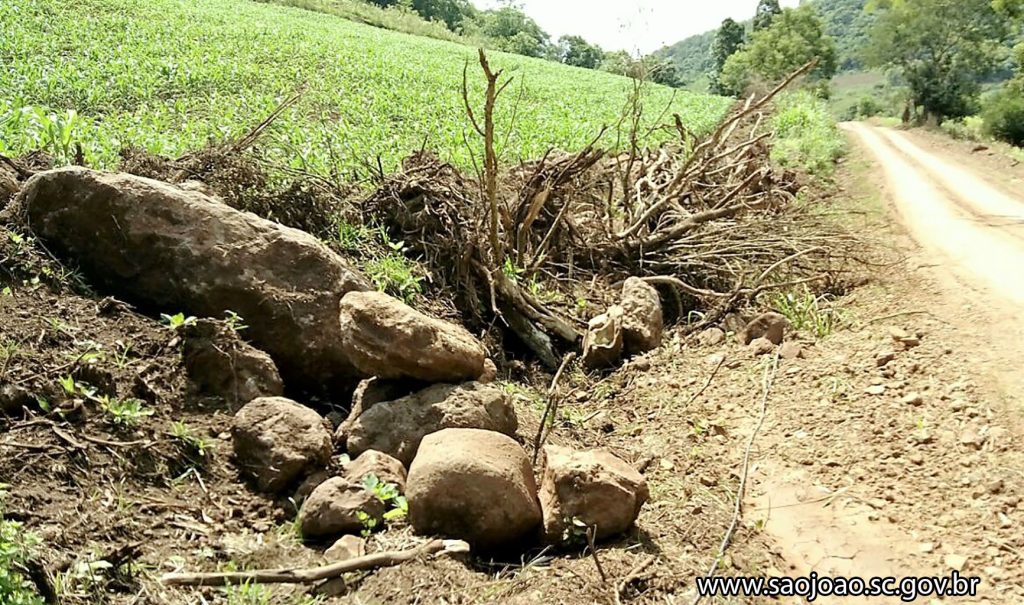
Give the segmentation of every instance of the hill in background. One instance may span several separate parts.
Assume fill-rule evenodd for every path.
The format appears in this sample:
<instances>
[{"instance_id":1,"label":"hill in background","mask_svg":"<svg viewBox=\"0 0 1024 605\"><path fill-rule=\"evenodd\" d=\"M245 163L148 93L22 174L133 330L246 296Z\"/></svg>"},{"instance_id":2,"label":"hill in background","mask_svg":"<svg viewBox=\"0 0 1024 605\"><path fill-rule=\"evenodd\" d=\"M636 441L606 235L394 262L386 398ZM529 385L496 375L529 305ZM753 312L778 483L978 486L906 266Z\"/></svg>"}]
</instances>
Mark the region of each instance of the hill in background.
<instances>
[{"instance_id":1,"label":"hill in background","mask_svg":"<svg viewBox=\"0 0 1024 605\"><path fill-rule=\"evenodd\" d=\"M866 0L816 0L811 3L825 22L827 33L835 39L840 59L840 71L855 71L863 66L857 54L866 41L874 17L864 11ZM692 89L706 89L708 72L713 68L712 48L717 30L713 30L685 39L659 51L657 55L670 59L676 67L679 78ZM752 27L751 20L743 22L749 31ZM755 2L751 2L751 17L753 14Z\"/></svg>"}]
</instances>

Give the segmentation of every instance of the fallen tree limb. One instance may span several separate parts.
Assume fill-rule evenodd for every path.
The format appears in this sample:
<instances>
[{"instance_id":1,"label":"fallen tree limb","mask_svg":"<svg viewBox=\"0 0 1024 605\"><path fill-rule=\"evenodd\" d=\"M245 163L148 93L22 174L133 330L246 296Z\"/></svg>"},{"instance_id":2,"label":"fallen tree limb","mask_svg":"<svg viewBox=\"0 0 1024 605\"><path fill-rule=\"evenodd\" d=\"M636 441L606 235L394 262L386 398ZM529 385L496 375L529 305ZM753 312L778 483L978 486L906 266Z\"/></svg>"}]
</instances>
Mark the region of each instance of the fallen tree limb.
<instances>
[{"instance_id":1,"label":"fallen tree limb","mask_svg":"<svg viewBox=\"0 0 1024 605\"><path fill-rule=\"evenodd\" d=\"M319 567L300 569L291 568L234 572L188 573L173 573L164 575L160 580L162 584L173 586L214 586L239 585L251 583L264 584L297 584L312 583L335 578L350 572L394 566L423 557L438 553L452 554L469 552L469 544L459 540L433 540L408 550L376 553Z\"/></svg>"}]
</instances>

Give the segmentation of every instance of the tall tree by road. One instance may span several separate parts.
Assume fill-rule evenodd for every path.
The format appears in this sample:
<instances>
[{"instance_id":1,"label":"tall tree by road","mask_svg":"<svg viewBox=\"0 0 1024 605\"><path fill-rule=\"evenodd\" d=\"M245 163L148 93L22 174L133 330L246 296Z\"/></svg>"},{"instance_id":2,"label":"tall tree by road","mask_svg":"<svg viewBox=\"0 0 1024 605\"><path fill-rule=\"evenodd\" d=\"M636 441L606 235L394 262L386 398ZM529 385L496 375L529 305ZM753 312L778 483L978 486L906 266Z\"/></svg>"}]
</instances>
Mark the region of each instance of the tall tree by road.
<instances>
[{"instance_id":1,"label":"tall tree by road","mask_svg":"<svg viewBox=\"0 0 1024 605\"><path fill-rule=\"evenodd\" d=\"M1010 32L1011 21L996 11L991 0L875 0L869 8L880 13L874 26L866 56L870 65L893 69L903 78L910 90L910 101L916 107L923 108L925 117L938 121L948 118L966 116L976 110L983 78L994 70L1005 57L1007 51L1004 43Z\"/></svg>"}]
</instances>

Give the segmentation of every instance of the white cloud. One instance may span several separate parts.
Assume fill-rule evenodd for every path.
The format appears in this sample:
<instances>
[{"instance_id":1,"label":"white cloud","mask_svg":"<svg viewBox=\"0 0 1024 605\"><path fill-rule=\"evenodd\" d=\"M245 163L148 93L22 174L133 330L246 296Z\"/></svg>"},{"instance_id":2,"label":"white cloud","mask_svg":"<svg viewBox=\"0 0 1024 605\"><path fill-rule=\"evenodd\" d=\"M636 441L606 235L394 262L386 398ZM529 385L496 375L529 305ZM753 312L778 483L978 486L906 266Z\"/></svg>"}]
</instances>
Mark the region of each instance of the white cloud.
<instances>
[{"instance_id":1,"label":"white cloud","mask_svg":"<svg viewBox=\"0 0 1024 605\"><path fill-rule=\"evenodd\" d=\"M648 53L693 35L718 27L722 20L728 17L741 21L753 17L758 0L623 0L618 2L609 0L519 0L526 13L534 19L556 40L559 36L569 34L579 35L609 50L625 49L631 52ZM498 0L472 0L479 8L493 8L499 5ZM782 0L782 6L796 6L799 0Z\"/></svg>"}]
</instances>

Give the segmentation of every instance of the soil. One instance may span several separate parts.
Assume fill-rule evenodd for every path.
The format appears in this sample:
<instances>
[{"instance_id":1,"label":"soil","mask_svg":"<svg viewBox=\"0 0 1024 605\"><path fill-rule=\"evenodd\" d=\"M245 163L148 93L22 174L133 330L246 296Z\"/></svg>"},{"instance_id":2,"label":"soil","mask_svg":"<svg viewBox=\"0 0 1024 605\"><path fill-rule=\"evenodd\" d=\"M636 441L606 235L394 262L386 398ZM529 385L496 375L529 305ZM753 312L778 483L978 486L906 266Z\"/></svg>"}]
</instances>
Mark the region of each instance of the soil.
<instances>
[{"instance_id":1,"label":"soil","mask_svg":"<svg viewBox=\"0 0 1024 605\"><path fill-rule=\"evenodd\" d=\"M879 193L873 158L855 147L825 202L855 230L872 235L870 256L880 259L861 288L821 304L820 313L833 313L840 321L828 335L797 332L804 356L790 361L757 356L731 338L723 345L702 346L675 328L661 348L605 375L568 374L551 443L607 447L644 472L652 494L633 531L590 552L582 545L566 553L538 549L494 559L444 557L348 577L336 603L616 603L691 603L695 579L712 565L731 519L741 476L750 477L740 525L717 571L724 575L947 575L951 566L983 579L981 595L962 603L1018 603L1024 600L1023 454L1015 445L1020 432L1019 322L1011 304L968 268L951 271L948 257L911 239L927 232L891 218L915 216L901 203L890 209L889 198L901 198L901 182L891 182ZM5 511L44 539L35 561L58 581L65 603L238 603L239 590L166 588L157 579L168 571L304 566L322 563L325 544L303 544L294 531L295 504L258 495L239 476L225 431L234 410L188 399L175 332L115 302L42 276L43 257L35 250L27 260L4 249L6 268L1 286L12 290L0 298L0 344L17 352L0 360L0 384L15 384L48 401L49 414L37 403L0 422L0 481L9 485ZM119 428L93 399L65 396L60 379L73 373L114 397L139 397L152 412L132 428ZM530 449L545 403L541 382L533 386L509 383L521 421L520 438ZM421 542L402 522L368 538L367 553L406 548ZM174 422L182 422L209 444L202 456L174 435ZM296 603L307 587L277 587L266 603ZM913 167L913 181L935 182L937 178ZM746 443L755 430L749 468L743 464ZM893 360L880 368L878 356L892 354ZM951 150L929 147L949 159Z\"/></svg>"}]
</instances>

